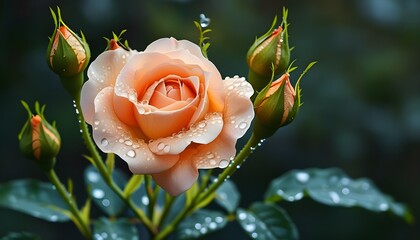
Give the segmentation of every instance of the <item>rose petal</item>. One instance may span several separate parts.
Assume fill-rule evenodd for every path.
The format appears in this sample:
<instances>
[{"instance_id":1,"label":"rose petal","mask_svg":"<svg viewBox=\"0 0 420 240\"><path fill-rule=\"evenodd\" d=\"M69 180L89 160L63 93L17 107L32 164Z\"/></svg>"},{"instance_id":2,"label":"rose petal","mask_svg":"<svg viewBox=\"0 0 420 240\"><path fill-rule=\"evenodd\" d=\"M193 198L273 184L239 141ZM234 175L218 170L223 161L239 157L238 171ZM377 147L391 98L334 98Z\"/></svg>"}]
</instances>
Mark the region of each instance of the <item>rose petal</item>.
<instances>
[{"instance_id":1,"label":"rose petal","mask_svg":"<svg viewBox=\"0 0 420 240\"><path fill-rule=\"evenodd\" d=\"M194 149L188 149L181 154L180 159L173 167L166 171L160 173L152 174L152 176L156 183L164 189L165 191L174 196L179 194L189 189L194 183L197 179L199 174L197 168L191 160L191 156L195 153Z\"/></svg>"},{"instance_id":2,"label":"rose petal","mask_svg":"<svg viewBox=\"0 0 420 240\"><path fill-rule=\"evenodd\" d=\"M224 82L226 98L225 107L223 115L223 120L224 124L223 129L219 136L212 143L197 146L197 152L194 156L194 160L196 163L198 168L203 168L226 167L235 155L236 151L235 147L237 139L243 136L251 125L251 122L254 116L253 105L249 98L251 97L254 91L249 83L244 80L246 79L236 76L232 78L227 78L222 82Z\"/></svg>"},{"instance_id":3,"label":"rose petal","mask_svg":"<svg viewBox=\"0 0 420 240\"><path fill-rule=\"evenodd\" d=\"M128 51L121 49L106 51L99 55L91 64L88 70L88 81L85 82L81 91L81 104L83 115L85 119L89 124L93 124L94 106L94 100L97 94L104 88L110 86L114 86L117 76L120 72L123 67L130 58L138 52L136 51Z\"/></svg>"},{"instance_id":4,"label":"rose petal","mask_svg":"<svg viewBox=\"0 0 420 240\"><path fill-rule=\"evenodd\" d=\"M157 155L152 153L143 139L146 139L139 130L128 126L121 122L115 114L113 104L112 106L113 91L113 87L107 87L100 92L95 99L95 119L93 127L93 137L98 147L104 152L112 152L116 154L126 161L131 171L136 174L149 174L164 171L170 168L176 163L179 158L179 155Z\"/></svg>"},{"instance_id":5,"label":"rose petal","mask_svg":"<svg viewBox=\"0 0 420 240\"><path fill-rule=\"evenodd\" d=\"M196 109L195 105L196 101L189 102L178 101L162 109L152 112L145 112L143 108L140 108L135 114L138 124L142 130L149 139L158 139L158 138L170 136L175 133L179 132L182 128L187 127L190 120Z\"/></svg>"},{"instance_id":6,"label":"rose petal","mask_svg":"<svg viewBox=\"0 0 420 240\"><path fill-rule=\"evenodd\" d=\"M211 113L207 114L203 120L191 126L189 130L180 132L169 137L164 138L160 138L154 141L149 143L149 147L151 151L157 154L178 154L185 150L189 145L193 142L201 144L207 144L213 141L221 132L223 127L222 114L218 113Z\"/></svg>"}]
</instances>

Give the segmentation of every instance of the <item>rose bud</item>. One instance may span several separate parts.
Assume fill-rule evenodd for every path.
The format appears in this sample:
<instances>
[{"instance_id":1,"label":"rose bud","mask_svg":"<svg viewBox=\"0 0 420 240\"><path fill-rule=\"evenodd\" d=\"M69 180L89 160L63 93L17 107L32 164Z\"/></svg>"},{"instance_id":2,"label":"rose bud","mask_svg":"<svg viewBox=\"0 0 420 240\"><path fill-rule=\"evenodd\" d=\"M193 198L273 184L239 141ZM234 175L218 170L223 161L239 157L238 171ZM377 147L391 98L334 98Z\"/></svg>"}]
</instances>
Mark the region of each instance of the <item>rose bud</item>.
<instances>
[{"instance_id":1,"label":"rose bud","mask_svg":"<svg viewBox=\"0 0 420 240\"><path fill-rule=\"evenodd\" d=\"M276 22L276 17L269 31L255 41L248 51L247 56L247 63L249 67L249 74L248 78L255 90L259 91L267 85L271 78L272 74L277 75L285 71L289 64L290 60L290 51L288 41L288 34L287 29L288 25L286 20L287 18L287 11L285 10L283 14L283 22L278 28L274 29Z\"/></svg>"},{"instance_id":2,"label":"rose bud","mask_svg":"<svg viewBox=\"0 0 420 240\"><path fill-rule=\"evenodd\" d=\"M290 69L277 80L267 85L257 96L254 102L254 108L256 115L254 126L254 133L261 138L267 138L274 134L277 129L290 123L294 120L301 105L301 93L300 82L302 78L306 73L316 62L311 62L300 76L296 83L295 88L291 85L289 77L290 77L289 73L297 68L295 67Z\"/></svg>"},{"instance_id":3,"label":"rose bud","mask_svg":"<svg viewBox=\"0 0 420 240\"><path fill-rule=\"evenodd\" d=\"M28 106L25 102L22 102L23 105L28 112L28 119L24 125L18 137L20 144L20 148L24 155L29 158L33 160L40 165L43 169L47 171L51 170L54 166L55 162L55 158L59 151L61 143L60 136L57 130L56 131L55 123L52 125L48 123L44 117L43 113L45 106L40 108L37 102L35 106L37 114L33 115Z\"/></svg>"},{"instance_id":4,"label":"rose bud","mask_svg":"<svg viewBox=\"0 0 420 240\"><path fill-rule=\"evenodd\" d=\"M55 13L51 10L55 25L55 30L50 40L47 52L47 62L50 69L59 75L65 88L74 96L75 94L79 94L83 81L83 72L87 66L90 59L90 49L82 33L82 38L81 38L65 25L61 17L60 11L58 8L58 20Z\"/></svg>"}]
</instances>

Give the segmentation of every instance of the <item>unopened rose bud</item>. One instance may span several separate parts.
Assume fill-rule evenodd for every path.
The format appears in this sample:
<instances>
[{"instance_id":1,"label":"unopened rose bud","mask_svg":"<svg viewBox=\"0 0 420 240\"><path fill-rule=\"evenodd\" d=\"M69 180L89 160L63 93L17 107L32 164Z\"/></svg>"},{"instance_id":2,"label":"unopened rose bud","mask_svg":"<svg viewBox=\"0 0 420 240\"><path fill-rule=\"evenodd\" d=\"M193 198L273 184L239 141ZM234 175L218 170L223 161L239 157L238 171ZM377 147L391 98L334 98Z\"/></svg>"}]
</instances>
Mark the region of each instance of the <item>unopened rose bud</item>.
<instances>
[{"instance_id":1,"label":"unopened rose bud","mask_svg":"<svg viewBox=\"0 0 420 240\"><path fill-rule=\"evenodd\" d=\"M254 124L254 133L261 138L266 138L271 136L281 127L291 123L295 118L299 110L301 103L301 93L300 82L302 78L306 73L316 62L311 62L300 76L296 83L295 88L291 85L289 77L290 77L289 72L294 70L295 68L290 69L284 74L281 77L267 85L257 96L254 102L254 108L256 116Z\"/></svg>"},{"instance_id":2,"label":"unopened rose bud","mask_svg":"<svg viewBox=\"0 0 420 240\"><path fill-rule=\"evenodd\" d=\"M290 61L290 51L288 41L288 34L287 29L288 25L286 20L287 18L287 11L284 11L283 16L283 21L281 25L275 29L276 17L272 25L268 32L256 40L247 52L247 61L249 68L249 80L255 89L259 91L267 85L270 80L272 75L278 75L286 70Z\"/></svg>"},{"instance_id":3,"label":"unopened rose bud","mask_svg":"<svg viewBox=\"0 0 420 240\"><path fill-rule=\"evenodd\" d=\"M299 107L299 99L296 95L296 91L290 82L288 73L284 73L280 78L273 82L260 92L255 100L254 105L257 120L256 127L261 129L255 129L257 135L258 134L264 138L271 136L279 128L291 122L297 114Z\"/></svg>"},{"instance_id":4,"label":"unopened rose bud","mask_svg":"<svg viewBox=\"0 0 420 240\"><path fill-rule=\"evenodd\" d=\"M111 50L115 50L121 47L119 46L117 41L113 39L111 39L108 44L108 49Z\"/></svg>"},{"instance_id":5,"label":"unopened rose bud","mask_svg":"<svg viewBox=\"0 0 420 240\"><path fill-rule=\"evenodd\" d=\"M60 136L58 132L55 127L55 124L52 125L47 122L44 117L43 114L44 107L40 108L37 102L35 106L37 113L36 115L33 114L26 103L22 101L22 103L28 112L28 119L21 131L18 137L20 144L20 148L24 155L29 158L33 160L38 164L45 170L49 170L53 168L55 163L55 158L59 151L61 143Z\"/></svg>"},{"instance_id":6,"label":"unopened rose bud","mask_svg":"<svg viewBox=\"0 0 420 240\"><path fill-rule=\"evenodd\" d=\"M78 94L83 83L83 72L88 65L90 58L90 49L83 35L81 38L65 25L61 17L60 11L58 8L58 16L51 10L52 15L55 23L55 30L51 36L47 52L47 61L49 68L60 77L64 86L72 95Z\"/></svg>"}]
</instances>

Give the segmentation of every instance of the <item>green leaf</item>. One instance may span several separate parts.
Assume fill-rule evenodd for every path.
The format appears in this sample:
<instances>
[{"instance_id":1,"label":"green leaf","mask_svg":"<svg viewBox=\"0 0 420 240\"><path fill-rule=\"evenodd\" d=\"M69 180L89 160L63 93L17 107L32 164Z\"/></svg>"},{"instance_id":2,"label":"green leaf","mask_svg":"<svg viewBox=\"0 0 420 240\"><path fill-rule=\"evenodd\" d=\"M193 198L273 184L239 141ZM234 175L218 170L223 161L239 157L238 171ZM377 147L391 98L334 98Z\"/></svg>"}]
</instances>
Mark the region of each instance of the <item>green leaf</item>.
<instances>
[{"instance_id":1,"label":"green leaf","mask_svg":"<svg viewBox=\"0 0 420 240\"><path fill-rule=\"evenodd\" d=\"M88 187L89 193L92 197L93 202L102 210L109 215L112 216L118 215L120 213L126 208L125 204L113 191L105 182L100 174L95 167L91 166L86 168L84 176L85 183ZM122 172L117 169L115 169L112 174L113 180L118 186L123 187L127 181L127 177Z\"/></svg>"},{"instance_id":2,"label":"green leaf","mask_svg":"<svg viewBox=\"0 0 420 240\"><path fill-rule=\"evenodd\" d=\"M395 202L391 197L383 193L368 179L351 179L341 170L336 168L322 169L312 168L305 170L293 170L272 181L266 193L265 197L267 201L278 201L283 199L290 202L296 201L301 199L306 195L316 201L327 205L349 207L361 207L368 210L376 212L384 212L389 211L400 217L404 218L408 222L412 222L412 216L408 209L403 204Z\"/></svg>"},{"instance_id":3,"label":"green leaf","mask_svg":"<svg viewBox=\"0 0 420 240\"><path fill-rule=\"evenodd\" d=\"M126 185L123 192L126 197L128 197L132 195L141 185L143 181L144 175L132 175L132 176Z\"/></svg>"},{"instance_id":4,"label":"green leaf","mask_svg":"<svg viewBox=\"0 0 420 240\"><path fill-rule=\"evenodd\" d=\"M111 220L104 218L100 218L94 222L93 226L94 232L93 239L121 239L134 240L138 240L138 232L134 224L130 223L128 219L121 219Z\"/></svg>"},{"instance_id":5,"label":"green leaf","mask_svg":"<svg viewBox=\"0 0 420 240\"><path fill-rule=\"evenodd\" d=\"M62 199L52 184L30 179L21 179L0 184L0 206L22 212L38 218L53 222L61 222L68 221L71 219L64 213L68 211L68 208L66 204Z\"/></svg>"},{"instance_id":6,"label":"green leaf","mask_svg":"<svg viewBox=\"0 0 420 240\"><path fill-rule=\"evenodd\" d=\"M263 203L257 202L252 205L249 210L238 209L237 214L237 218L240 224L245 231L251 238L256 239L277 240L281 240L298 239L298 233L296 228L294 224L284 210L272 203Z\"/></svg>"},{"instance_id":7,"label":"green leaf","mask_svg":"<svg viewBox=\"0 0 420 240\"><path fill-rule=\"evenodd\" d=\"M209 234L221 229L226 226L227 220L223 213L215 211L200 209L182 221L175 232L176 239L182 240L187 239L195 239Z\"/></svg>"},{"instance_id":8,"label":"green leaf","mask_svg":"<svg viewBox=\"0 0 420 240\"><path fill-rule=\"evenodd\" d=\"M41 240L41 237L32 233L24 232L17 233L13 232L1 238L0 239L1 240Z\"/></svg>"},{"instance_id":9,"label":"green leaf","mask_svg":"<svg viewBox=\"0 0 420 240\"><path fill-rule=\"evenodd\" d=\"M230 213L234 212L238 206L240 198L240 194L236 186L233 182L228 180L229 181L226 181L217 189L215 199L216 203L223 207Z\"/></svg>"}]
</instances>

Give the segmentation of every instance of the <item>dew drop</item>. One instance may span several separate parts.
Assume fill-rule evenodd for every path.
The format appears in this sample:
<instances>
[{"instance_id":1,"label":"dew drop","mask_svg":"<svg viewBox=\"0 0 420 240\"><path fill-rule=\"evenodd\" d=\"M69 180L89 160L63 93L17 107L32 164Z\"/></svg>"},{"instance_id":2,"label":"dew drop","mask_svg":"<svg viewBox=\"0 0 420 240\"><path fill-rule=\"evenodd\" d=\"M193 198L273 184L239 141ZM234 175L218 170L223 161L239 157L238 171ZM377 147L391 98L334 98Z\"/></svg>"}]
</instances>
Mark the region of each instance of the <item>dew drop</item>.
<instances>
[{"instance_id":1,"label":"dew drop","mask_svg":"<svg viewBox=\"0 0 420 240\"><path fill-rule=\"evenodd\" d=\"M342 190L342 194L347 195L351 192L350 191L348 188L343 188Z\"/></svg>"},{"instance_id":2,"label":"dew drop","mask_svg":"<svg viewBox=\"0 0 420 240\"><path fill-rule=\"evenodd\" d=\"M104 207L106 207L110 206L110 200L108 199L103 199L102 202L101 202Z\"/></svg>"},{"instance_id":3,"label":"dew drop","mask_svg":"<svg viewBox=\"0 0 420 240\"><path fill-rule=\"evenodd\" d=\"M201 229L202 225L200 223L196 223L194 226L196 230L197 228L197 230Z\"/></svg>"},{"instance_id":4,"label":"dew drop","mask_svg":"<svg viewBox=\"0 0 420 240\"><path fill-rule=\"evenodd\" d=\"M167 145L163 148L163 150L165 153L169 153L170 149L170 147L171 146Z\"/></svg>"},{"instance_id":5,"label":"dew drop","mask_svg":"<svg viewBox=\"0 0 420 240\"><path fill-rule=\"evenodd\" d=\"M100 123L100 121L99 120L95 120L94 123L94 125L99 125Z\"/></svg>"},{"instance_id":6,"label":"dew drop","mask_svg":"<svg viewBox=\"0 0 420 240\"><path fill-rule=\"evenodd\" d=\"M88 172L87 177L89 180L89 181L94 183L99 181L100 177L98 173L94 172Z\"/></svg>"},{"instance_id":7,"label":"dew drop","mask_svg":"<svg viewBox=\"0 0 420 240\"><path fill-rule=\"evenodd\" d=\"M242 122L238 125L239 129L243 130L247 128L246 127L249 125L245 122Z\"/></svg>"},{"instance_id":8,"label":"dew drop","mask_svg":"<svg viewBox=\"0 0 420 240\"><path fill-rule=\"evenodd\" d=\"M109 144L108 140L105 138L104 137L101 141L101 145L105 147L106 146Z\"/></svg>"},{"instance_id":9,"label":"dew drop","mask_svg":"<svg viewBox=\"0 0 420 240\"><path fill-rule=\"evenodd\" d=\"M387 211L389 207L387 203L382 203L379 205L379 209L382 211Z\"/></svg>"},{"instance_id":10,"label":"dew drop","mask_svg":"<svg viewBox=\"0 0 420 240\"><path fill-rule=\"evenodd\" d=\"M198 125L199 128L203 128L206 127L206 123L204 122L200 122Z\"/></svg>"},{"instance_id":11,"label":"dew drop","mask_svg":"<svg viewBox=\"0 0 420 240\"><path fill-rule=\"evenodd\" d=\"M92 196L95 198L100 199L104 197L105 196L105 192L103 190L99 189L93 189L92 192Z\"/></svg>"},{"instance_id":12,"label":"dew drop","mask_svg":"<svg viewBox=\"0 0 420 240\"><path fill-rule=\"evenodd\" d=\"M242 213L239 214L238 217L240 220L245 220L247 216L247 214L242 212Z\"/></svg>"},{"instance_id":13,"label":"dew drop","mask_svg":"<svg viewBox=\"0 0 420 240\"><path fill-rule=\"evenodd\" d=\"M147 111L143 108L139 108L138 110L139 114L143 114Z\"/></svg>"},{"instance_id":14,"label":"dew drop","mask_svg":"<svg viewBox=\"0 0 420 240\"><path fill-rule=\"evenodd\" d=\"M310 177L308 173L304 172L300 172L296 173L296 178L299 182L304 183L306 183L309 179Z\"/></svg>"},{"instance_id":15,"label":"dew drop","mask_svg":"<svg viewBox=\"0 0 420 240\"><path fill-rule=\"evenodd\" d=\"M210 22L210 18L207 18L204 14L200 14L200 26L203 28L205 28L209 26Z\"/></svg>"},{"instance_id":16,"label":"dew drop","mask_svg":"<svg viewBox=\"0 0 420 240\"><path fill-rule=\"evenodd\" d=\"M127 156L132 157L130 158L134 158L136 155L136 154L134 150L130 150L127 152Z\"/></svg>"},{"instance_id":17,"label":"dew drop","mask_svg":"<svg viewBox=\"0 0 420 240\"><path fill-rule=\"evenodd\" d=\"M339 195L335 192L331 191L330 193L329 191L329 195L332 200L334 203L338 203L340 200L340 199Z\"/></svg>"},{"instance_id":18,"label":"dew drop","mask_svg":"<svg viewBox=\"0 0 420 240\"><path fill-rule=\"evenodd\" d=\"M206 234L208 230L206 230L208 229L204 227L200 229L200 233L205 234Z\"/></svg>"},{"instance_id":19,"label":"dew drop","mask_svg":"<svg viewBox=\"0 0 420 240\"><path fill-rule=\"evenodd\" d=\"M349 178L343 177L341 180L341 184L346 185L348 185L350 181Z\"/></svg>"},{"instance_id":20,"label":"dew drop","mask_svg":"<svg viewBox=\"0 0 420 240\"><path fill-rule=\"evenodd\" d=\"M214 166L214 164L215 166L217 162L215 161L217 160L212 159L209 161L210 164Z\"/></svg>"},{"instance_id":21,"label":"dew drop","mask_svg":"<svg viewBox=\"0 0 420 240\"><path fill-rule=\"evenodd\" d=\"M246 231L251 232L255 231L256 227L256 225L254 224L246 224L248 225L244 225L246 226L244 227Z\"/></svg>"},{"instance_id":22,"label":"dew drop","mask_svg":"<svg viewBox=\"0 0 420 240\"><path fill-rule=\"evenodd\" d=\"M54 222L58 220L58 216L56 215L51 215L49 218L50 221Z\"/></svg>"},{"instance_id":23,"label":"dew drop","mask_svg":"<svg viewBox=\"0 0 420 240\"><path fill-rule=\"evenodd\" d=\"M157 145L157 149L160 151L164 149L165 148L165 144L162 142L161 142Z\"/></svg>"},{"instance_id":24,"label":"dew drop","mask_svg":"<svg viewBox=\"0 0 420 240\"><path fill-rule=\"evenodd\" d=\"M255 232L251 234L251 237L255 239L258 238L258 234Z\"/></svg>"},{"instance_id":25,"label":"dew drop","mask_svg":"<svg viewBox=\"0 0 420 240\"><path fill-rule=\"evenodd\" d=\"M149 206L149 198L147 196L143 196L141 199L142 204L147 206L148 204Z\"/></svg>"},{"instance_id":26,"label":"dew drop","mask_svg":"<svg viewBox=\"0 0 420 240\"><path fill-rule=\"evenodd\" d=\"M132 141L128 140L126 140L125 143L125 145L130 146L134 145L133 144Z\"/></svg>"},{"instance_id":27,"label":"dew drop","mask_svg":"<svg viewBox=\"0 0 420 240\"><path fill-rule=\"evenodd\" d=\"M218 217L215 218L215 222L220 224L221 223L223 222L223 217L218 216Z\"/></svg>"},{"instance_id":28,"label":"dew drop","mask_svg":"<svg viewBox=\"0 0 420 240\"><path fill-rule=\"evenodd\" d=\"M223 159L219 162L219 168L226 168L229 164L229 160Z\"/></svg>"},{"instance_id":29,"label":"dew drop","mask_svg":"<svg viewBox=\"0 0 420 240\"><path fill-rule=\"evenodd\" d=\"M210 222L209 224L209 228L214 230L215 229L217 228L217 224L214 222Z\"/></svg>"},{"instance_id":30,"label":"dew drop","mask_svg":"<svg viewBox=\"0 0 420 240\"><path fill-rule=\"evenodd\" d=\"M207 157L208 159L212 159L216 156L212 153L208 153Z\"/></svg>"}]
</instances>

